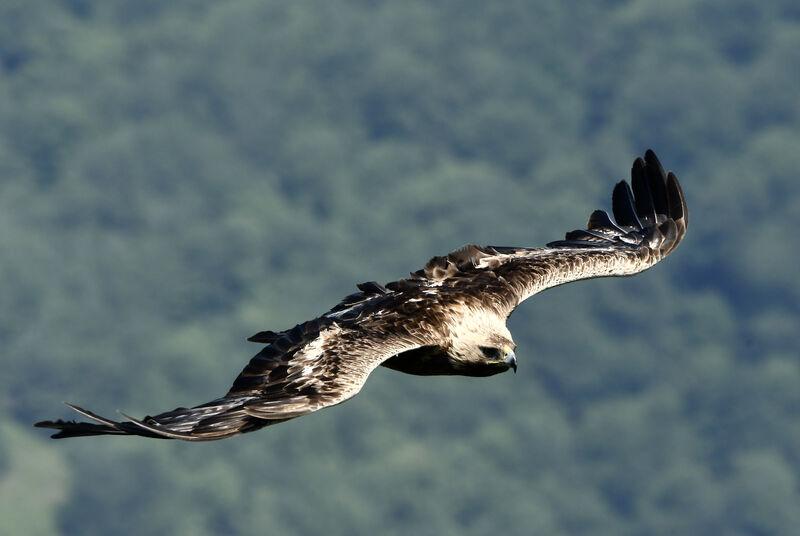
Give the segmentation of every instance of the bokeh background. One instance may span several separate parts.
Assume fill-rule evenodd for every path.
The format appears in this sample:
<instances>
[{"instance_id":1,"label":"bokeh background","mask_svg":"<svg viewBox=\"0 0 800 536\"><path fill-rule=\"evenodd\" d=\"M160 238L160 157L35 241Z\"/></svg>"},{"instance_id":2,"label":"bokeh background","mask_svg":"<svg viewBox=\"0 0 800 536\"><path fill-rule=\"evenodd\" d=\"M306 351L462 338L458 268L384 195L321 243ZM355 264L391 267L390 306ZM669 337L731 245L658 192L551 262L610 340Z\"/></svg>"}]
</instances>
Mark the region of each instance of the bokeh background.
<instances>
[{"instance_id":1,"label":"bokeh background","mask_svg":"<svg viewBox=\"0 0 800 536\"><path fill-rule=\"evenodd\" d=\"M800 5L795 0L419 1L178 1L2 0L0 14L0 522L13 535L398 534L445 535L795 534L800 523L800 293L797 230L800 226ZM518 344L519 372L483 379L413 377L380 368L357 398L332 409L221 443L199 444L112 437L55 442L30 424L45 418L73 418L63 399L114 417L116 408L140 416L221 396L257 347L244 340L260 329L285 329L325 311L361 281L392 281L464 243L538 246L584 224L592 209L609 207L611 188L648 147L681 179L692 215L687 239L667 261L634 278L582 282L546 292L520 307L508 322Z\"/></svg>"}]
</instances>

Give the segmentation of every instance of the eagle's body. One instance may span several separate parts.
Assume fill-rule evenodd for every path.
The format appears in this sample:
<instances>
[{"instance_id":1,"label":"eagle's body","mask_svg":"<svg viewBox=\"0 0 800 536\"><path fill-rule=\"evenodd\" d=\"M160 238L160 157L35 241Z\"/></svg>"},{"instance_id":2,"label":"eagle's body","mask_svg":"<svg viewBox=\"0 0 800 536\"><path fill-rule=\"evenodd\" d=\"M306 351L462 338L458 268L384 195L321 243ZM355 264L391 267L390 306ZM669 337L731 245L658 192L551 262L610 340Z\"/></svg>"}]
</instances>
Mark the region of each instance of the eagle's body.
<instances>
[{"instance_id":1,"label":"eagle's body","mask_svg":"<svg viewBox=\"0 0 800 536\"><path fill-rule=\"evenodd\" d=\"M647 269L669 254L681 241L688 223L688 212L678 181L672 173L666 174L652 151L633 163L632 189L623 181L616 185L612 197L615 222L603 211L594 211L585 230L568 232L565 239L540 248L517 248L467 245L443 257L433 257L423 269L384 286L374 282L366 283L324 315L283 332L262 331L248 340L266 345L239 374L226 396L193 408L180 408L138 421L124 415L129 422L111 421L74 406L69 406L98 423L44 421L35 425L60 430L55 438L105 434L118 434L200 441L221 439L291 419L347 400L358 392L371 372L380 365L411 374L489 376L516 367L515 346L505 321L517 305L539 291L571 281L595 277L632 275Z\"/></svg>"}]
</instances>

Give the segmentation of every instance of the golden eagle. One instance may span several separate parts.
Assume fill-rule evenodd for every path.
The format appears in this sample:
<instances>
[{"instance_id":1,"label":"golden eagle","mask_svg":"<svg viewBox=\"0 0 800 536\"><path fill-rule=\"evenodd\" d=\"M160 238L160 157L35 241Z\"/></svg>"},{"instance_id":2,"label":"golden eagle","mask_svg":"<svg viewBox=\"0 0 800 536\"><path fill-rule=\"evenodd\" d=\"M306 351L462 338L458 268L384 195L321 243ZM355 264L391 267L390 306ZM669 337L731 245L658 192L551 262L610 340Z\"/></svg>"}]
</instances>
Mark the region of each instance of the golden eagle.
<instances>
[{"instance_id":1,"label":"golden eagle","mask_svg":"<svg viewBox=\"0 0 800 536\"><path fill-rule=\"evenodd\" d=\"M446 255L432 258L423 269L386 285L370 282L358 285L359 292L349 295L324 315L282 332L262 331L247 340L266 345L249 362L223 397L192 408L181 408L137 420L120 413L127 421L115 422L67 403L69 407L95 422L43 421L34 426L59 429L54 438L110 434L201 441L217 440L252 431L343 402L358 393L370 373L379 365L410 374L489 376L517 367L512 338L505 320L523 300L550 287L585 278L632 275L647 269L669 254L681 241L688 225L688 212L680 186L673 172L667 174L651 150L633 162L631 187L623 180L612 191L613 220L603 211L592 212L586 229L568 232L564 240L552 242L541 248L505 247L467 245Z\"/></svg>"}]
</instances>

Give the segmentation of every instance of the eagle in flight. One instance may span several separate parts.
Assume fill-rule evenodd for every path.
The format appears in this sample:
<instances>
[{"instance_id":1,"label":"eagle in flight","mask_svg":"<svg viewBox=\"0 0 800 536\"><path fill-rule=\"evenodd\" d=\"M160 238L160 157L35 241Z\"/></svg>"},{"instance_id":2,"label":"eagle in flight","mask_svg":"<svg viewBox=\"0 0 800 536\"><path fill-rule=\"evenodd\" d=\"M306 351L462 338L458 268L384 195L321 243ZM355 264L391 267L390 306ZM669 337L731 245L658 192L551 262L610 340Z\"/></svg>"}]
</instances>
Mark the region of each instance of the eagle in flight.
<instances>
[{"instance_id":1,"label":"eagle in flight","mask_svg":"<svg viewBox=\"0 0 800 536\"><path fill-rule=\"evenodd\" d=\"M247 340L265 345L250 361L224 396L192 408L180 408L138 420L121 413L126 420L117 423L74 405L66 405L94 422L42 421L34 426L57 429L56 438L110 434L199 441L219 440L292 419L344 401L357 394L371 372L379 365L410 374L488 376L517 368L515 346L505 320L522 301L545 289L580 279L610 276L628 276L646 270L668 255L681 241L688 225L688 210L678 181L672 172L667 174L651 150L633 162L631 186L624 180L615 186L612 196L613 219L600 209L590 215L586 229L568 232L565 238L538 248L467 245L444 256L437 256L407 278L382 285L372 281L358 285L358 290L321 316L281 332L261 331Z\"/></svg>"}]
</instances>

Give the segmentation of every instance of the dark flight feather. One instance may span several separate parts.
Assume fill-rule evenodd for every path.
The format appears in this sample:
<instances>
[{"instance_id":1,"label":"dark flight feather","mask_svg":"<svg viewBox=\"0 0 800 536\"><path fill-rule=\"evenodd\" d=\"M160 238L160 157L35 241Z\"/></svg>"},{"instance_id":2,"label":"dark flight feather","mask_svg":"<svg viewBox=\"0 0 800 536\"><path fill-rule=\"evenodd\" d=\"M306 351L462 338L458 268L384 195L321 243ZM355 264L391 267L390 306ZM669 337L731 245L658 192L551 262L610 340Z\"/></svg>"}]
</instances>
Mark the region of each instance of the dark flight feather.
<instances>
[{"instance_id":1,"label":"dark flight feather","mask_svg":"<svg viewBox=\"0 0 800 536\"><path fill-rule=\"evenodd\" d=\"M647 226L651 226L655 224L656 220L656 213L648 176L648 170L653 167L647 168L645 162L641 158L637 158L634 163L632 169L632 179L631 184L635 202L637 216L642 223Z\"/></svg>"},{"instance_id":2,"label":"dark flight feather","mask_svg":"<svg viewBox=\"0 0 800 536\"><path fill-rule=\"evenodd\" d=\"M627 182L621 181L615 187L612 194L612 209L615 219L621 226L632 227L638 230L643 228L641 221L640 221L635 208L633 193Z\"/></svg>"}]
</instances>

